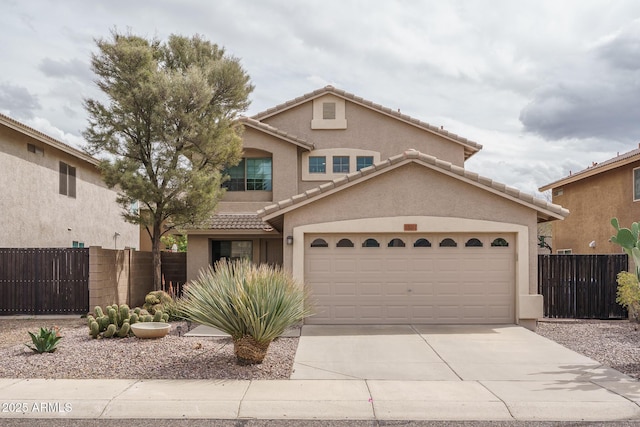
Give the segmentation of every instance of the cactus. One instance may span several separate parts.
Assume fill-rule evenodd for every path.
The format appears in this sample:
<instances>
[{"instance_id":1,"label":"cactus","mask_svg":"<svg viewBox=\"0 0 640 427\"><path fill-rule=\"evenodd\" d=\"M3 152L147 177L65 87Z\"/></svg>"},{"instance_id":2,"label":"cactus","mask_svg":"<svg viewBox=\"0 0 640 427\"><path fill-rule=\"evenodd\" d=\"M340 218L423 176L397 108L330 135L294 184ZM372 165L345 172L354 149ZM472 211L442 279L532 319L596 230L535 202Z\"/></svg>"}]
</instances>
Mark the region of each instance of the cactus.
<instances>
[{"instance_id":1,"label":"cactus","mask_svg":"<svg viewBox=\"0 0 640 427\"><path fill-rule=\"evenodd\" d=\"M152 322L154 317L149 314L142 317L142 321L145 322Z\"/></svg>"},{"instance_id":2,"label":"cactus","mask_svg":"<svg viewBox=\"0 0 640 427\"><path fill-rule=\"evenodd\" d=\"M162 322L167 323L169 319L169 315L168 313L164 313L162 316Z\"/></svg>"},{"instance_id":3,"label":"cactus","mask_svg":"<svg viewBox=\"0 0 640 427\"><path fill-rule=\"evenodd\" d=\"M94 339L97 338L97 337L99 333L100 332L98 323L94 320L90 323L90 334Z\"/></svg>"},{"instance_id":4,"label":"cactus","mask_svg":"<svg viewBox=\"0 0 640 427\"><path fill-rule=\"evenodd\" d=\"M121 327L124 323L124 322L130 319L130 309L128 305L124 304L121 304L119 308L119 324Z\"/></svg>"},{"instance_id":5,"label":"cactus","mask_svg":"<svg viewBox=\"0 0 640 427\"><path fill-rule=\"evenodd\" d=\"M103 335L106 339L107 338L113 337L117 330L116 325L114 324L110 324L107 329L104 333Z\"/></svg>"},{"instance_id":6,"label":"cactus","mask_svg":"<svg viewBox=\"0 0 640 427\"><path fill-rule=\"evenodd\" d=\"M130 329L130 324L126 322L124 322L117 334L119 338L120 337L125 337L129 335Z\"/></svg>"},{"instance_id":7,"label":"cactus","mask_svg":"<svg viewBox=\"0 0 640 427\"><path fill-rule=\"evenodd\" d=\"M109 324L110 324L109 317L104 315L98 319L97 320L99 321L100 329L101 332L106 330Z\"/></svg>"},{"instance_id":8,"label":"cactus","mask_svg":"<svg viewBox=\"0 0 640 427\"><path fill-rule=\"evenodd\" d=\"M139 320L138 316L134 311L134 313L130 315L129 322L131 325L138 322Z\"/></svg>"},{"instance_id":9,"label":"cactus","mask_svg":"<svg viewBox=\"0 0 640 427\"><path fill-rule=\"evenodd\" d=\"M87 317L87 325L90 326L91 326L91 323L96 320L94 316L90 314Z\"/></svg>"},{"instance_id":10,"label":"cactus","mask_svg":"<svg viewBox=\"0 0 640 427\"><path fill-rule=\"evenodd\" d=\"M134 313L139 316L141 312L141 309L138 307L137 306L134 310Z\"/></svg>"},{"instance_id":11,"label":"cactus","mask_svg":"<svg viewBox=\"0 0 640 427\"><path fill-rule=\"evenodd\" d=\"M153 317L153 322L161 322L163 313L162 312L161 310L156 310L156 311Z\"/></svg>"},{"instance_id":12,"label":"cactus","mask_svg":"<svg viewBox=\"0 0 640 427\"><path fill-rule=\"evenodd\" d=\"M96 319L97 318L102 317L104 314L101 307L100 306L96 306L94 309Z\"/></svg>"},{"instance_id":13,"label":"cactus","mask_svg":"<svg viewBox=\"0 0 640 427\"><path fill-rule=\"evenodd\" d=\"M617 231L616 235L611 237L611 242L620 245L624 251L634 262L636 269L636 275L640 280L640 241L639 237L640 231L640 224L636 222L632 223L631 228L621 228L617 218L611 218L611 224Z\"/></svg>"}]
</instances>

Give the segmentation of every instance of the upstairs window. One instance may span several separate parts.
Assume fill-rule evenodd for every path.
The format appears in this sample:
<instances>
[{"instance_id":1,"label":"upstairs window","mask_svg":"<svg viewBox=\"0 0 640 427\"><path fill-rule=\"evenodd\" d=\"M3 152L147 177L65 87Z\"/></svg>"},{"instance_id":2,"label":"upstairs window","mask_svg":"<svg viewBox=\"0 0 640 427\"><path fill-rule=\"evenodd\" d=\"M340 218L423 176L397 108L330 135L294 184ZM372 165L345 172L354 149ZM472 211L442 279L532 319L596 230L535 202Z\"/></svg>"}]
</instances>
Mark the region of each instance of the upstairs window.
<instances>
[{"instance_id":1,"label":"upstairs window","mask_svg":"<svg viewBox=\"0 0 640 427\"><path fill-rule=\"evenodd\" d=\"M356 170L358 171L369 166L373 165L373 156L357 156L356 161Z\"/></svg>"},{"instance_id":2,"label":"upstairs window","mask_svg":"<svg viewBox=\"0 0 640 427\"><path fill-rule=\"evenodd\" d=\"M226 172L230 179L222 185L229 191L272 191L272 158L245 158L237 165L228 169Z\"/></svg>"},{"instance_id":3,"label":"upstairs window","mask_svg":"<svg viewBox=\"0 0 640 427\"><path fill-rule=\"evenodd\" d=\"M29 152L43 156L44 154L43 148L40 147L30 143L29 144L28 142L27 147L28 152Z\"/></svg>"},{"instance_id":4,"label":"upstairs window","mask_svg":"<svg viewBox=\"0 0 640 427\"><path fill-rule=\"evenodd\" d=\"M633 181L634 201L639 201L640 199L640 168L637 168L633 170Z\"/></svg>"},{"instance_id":5,"label":"upstairs window","mask_svg":"<svg viewBox=\"0 0 640 427\"><path fill-rule=\"evenodd\" d=\"M59 162L59 194L74 198L76 198L76 168L69 165L63 162Z\"/></svg>"},{"instance_id":6,"label":"upstairs window","mask_svg":"<svg viewBox=\"0 0 640 427\"><path fill-rule=\"evenodd\" d=\"M333 156L333 173L349 173L349 156Z\"/></svg>"},{"instance_id":7,"label":"upstairs window","mask_svg":"<svg viewBox=\"0 0 640 427\"><path fill-rule=\"evenodd\" d=\"M309 173L326 173L326 157L324 156L310 156L309 159Z\"/></svg>"}]
</instances>

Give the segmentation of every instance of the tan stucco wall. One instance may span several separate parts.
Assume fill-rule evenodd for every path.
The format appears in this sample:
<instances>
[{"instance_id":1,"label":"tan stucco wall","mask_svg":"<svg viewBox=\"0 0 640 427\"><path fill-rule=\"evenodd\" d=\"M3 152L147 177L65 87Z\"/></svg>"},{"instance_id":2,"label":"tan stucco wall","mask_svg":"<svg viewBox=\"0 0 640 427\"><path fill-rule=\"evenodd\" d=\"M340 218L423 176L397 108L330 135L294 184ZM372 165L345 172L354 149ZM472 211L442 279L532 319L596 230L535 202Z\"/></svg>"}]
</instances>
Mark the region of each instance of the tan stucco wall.
<instances>
[{"instance_id":1,"label":"tan stucco wall","mask_svg":"<svg viewBox=\"0 0 640 427\"><path fill-rule=\"evenodd\" d=\"M4 187L0 195L0 210L2 214L4 229L0 239L0 247L71 247L73 241L83 242L85 247L100 246L111 249L129 247L137 248L139 244L139 231L137 226L122 221L120 208L116 203L116 192L109 189L104 184L96 167L78 158L37 141L19 132L0 126L0 168ZM59 194L59 160L76 167L76 199ZM27 142L44 149L44 155L27 152ZM114 239L116 231L120 235Z\"/></svg>"},{"instance_id":2,"label":"tan stucco wall","mask_svg":"<svg viewBox=\"0 0 640 427\"><path fill-rule=\"evenodd\" d=\"M284 246L284 267L294 271L294 250L301 251L299 234L295 236L296 230L315 223L344 222L346 231L356 232L357 222L368 222L376 230L404 232L402 226L405 220L421 224L417 231L490 231L515 233L518 240L518 270L517 277L518 295L524 299L516 303L529 316L541 309L541 301L537 298L531 302L525 296L537 294L537 222L534 210L419 165L411 163L372 179L335 193L285 214L285 225L283 236L294 235L294 246Z\"/></svg>"},{"instance_id":3,"label":"tan stucco wall","mask_svg":"<svg viewBox=\"0 0 640 427\"><path fill-rule=\"evenodd\" d=\"M345 107L347 123L347 128L343 130L311 130L311 123L313 111L312 100L301 105L269 118L262 121L293 134L314 144L316 149L343 147L375 150L381 153L381 159L385 159L411 148L449 162L459 166L463 166L464 160L464 150L463 146L427 131L348 101Z\"/></svg>"},{"instance_id":4,"label":"tan stucco wall","mask_svg":"<svg viewBox=\"0 0 640 427\"><path fill-rule=\"evenodd\" d=\"M609 242L609 238L616 232L609 222L612 217L617 217L623 227L630 227L631 223L640 221L640 201L633 202L633 169L640 166L640 162L637 162L614 169L562 186L563 195L553 197L553 202L561 205L570 210L570 215L563 221L554 221L553 226L553 248L554 254L560 249L571 249L573 254L593 254L622 253L622 248ZM596 248L588 247L591 240L596 242Z\"/></svg>"}]
</instances>

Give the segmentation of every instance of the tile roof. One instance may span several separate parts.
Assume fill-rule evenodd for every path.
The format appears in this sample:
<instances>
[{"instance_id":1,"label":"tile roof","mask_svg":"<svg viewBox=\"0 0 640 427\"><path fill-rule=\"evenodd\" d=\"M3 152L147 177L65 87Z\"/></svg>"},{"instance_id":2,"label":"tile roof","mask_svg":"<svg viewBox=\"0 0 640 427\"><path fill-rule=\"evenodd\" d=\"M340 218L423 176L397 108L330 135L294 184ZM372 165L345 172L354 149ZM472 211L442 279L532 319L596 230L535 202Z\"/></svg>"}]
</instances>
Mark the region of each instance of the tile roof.
<instances>
[{"instance_id":1,"label":"tile roof","mask_svg":"<svg viewBox=\"0 0 640 427\"><path fill-rule=\"evenodd\" d=\"M261 219L256 213L220 213L212 216L209 221L207 221L198 228L220 230L254 230L269 231L273 228Z\"/></svg>"},{"instance_id":2,"label":"tile roof","mask_svg":"<svg viewBox=\"0 0 640 427\"><path fill-rule=\"evenodd\" d=\"M395 165L411 161L415 161L453 177L460 179L504 197L511 199L543 213L551 218L561 219L570 214L568 210L560 206L534 196L477 174L432 156L424 154L415 150L408 150L403 153L353 173L326 183L290 198L268 206L258 211L258 217L268 220L284 212L279 212L286 209L311 200L333 190L364 179L368 176L377 172L393 169Z\"/></svg>"},{"instance_id":3,"label":"tile roof","mask_svg":"<svg viewBox=\"0 0 640 427\"><path fill-rule=\"evenodd\" d=\"M252 118L259 121L318 97L328 93L336 95L350 101L403 121L407 123L439 135L461 144L465 147L465 159L467 159L477 152L482 149L482 145L427 123L411 117L407 115L375 103L329 85L276 106L255 114Z\"/></svg>"},{"instance_id":4,"label":"tile roof","mask_svg":"<svg viewBox=\"0 0 640 427\"><path fill-rule=\"evenodd\" d=\"M630 163L634 161L640 160L640 147L626 153L620 154L615 157L599 163L595 163L585 169L545 185L538 190L543 191L561 186L562 185L577 181L590 176Z\"/></svg>"},{"instance_id":5,"label":"tile roof","mask_svg":"<svg viewBox=\"0 0 640 427\"><path fill-rule=\"evenodd\" d=\"M248 117L243 116L238 119L243 124L272 135L292 143L306 149L311 150L315 149L314 144L310 143L305 140L283 131L277 128L270 125Z\"/></svg>"},{"instance_id":6,"label":"tile roof","mask_svg":"<svg viewBox=\"0 0 640 427\"><path fill-rule=\"evenodd\" d=\"M99 165L99 160L88 154L39 131L10 117L0 113L0 124L8 127L41 142L87 162L94 165Z\"/></svg>"}]
</instances>

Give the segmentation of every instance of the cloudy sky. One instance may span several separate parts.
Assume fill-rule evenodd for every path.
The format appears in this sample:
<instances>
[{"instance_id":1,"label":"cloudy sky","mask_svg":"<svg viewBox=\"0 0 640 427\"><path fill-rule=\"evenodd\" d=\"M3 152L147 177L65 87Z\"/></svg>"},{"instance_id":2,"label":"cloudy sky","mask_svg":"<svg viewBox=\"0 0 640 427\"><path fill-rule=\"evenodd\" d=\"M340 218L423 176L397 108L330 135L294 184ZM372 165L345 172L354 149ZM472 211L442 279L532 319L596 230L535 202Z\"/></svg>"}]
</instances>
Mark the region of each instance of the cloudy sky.
<instances>
[{"instance_id":1,"label":"cloudy sky","mask_svg":"<svg viewBox=\"0 0 640 427\"><path fill-rule=\"evenodd\" d=\"M0 65L0 112L80 148L86 120L82 99L99 96L89 65L91 53L96 51L95 39L108 37L112 29L166 41L168 34L200 35L226 48L227 53L241 59L255 86L247 116L329 84L483 144L484 149L466 163L468 169L534 194L538 187L637 147L640 140L640 2L636 0L469 0L465 1L419 0L254 0L172 0L105 1L67 0L0 0Z\"/></svg>"}]
</instances>

